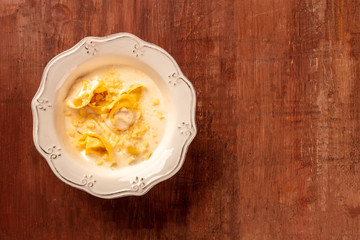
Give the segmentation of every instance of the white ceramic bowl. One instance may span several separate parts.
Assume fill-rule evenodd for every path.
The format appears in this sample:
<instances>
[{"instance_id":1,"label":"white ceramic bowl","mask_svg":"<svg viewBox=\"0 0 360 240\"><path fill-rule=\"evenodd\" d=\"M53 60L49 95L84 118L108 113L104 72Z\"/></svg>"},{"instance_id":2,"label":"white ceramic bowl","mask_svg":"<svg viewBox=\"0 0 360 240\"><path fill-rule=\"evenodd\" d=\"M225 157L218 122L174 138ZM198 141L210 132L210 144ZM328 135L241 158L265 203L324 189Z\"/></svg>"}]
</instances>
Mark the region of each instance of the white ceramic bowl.
<instances>
[{"instance_id":1,"label":"white ceramic bowl","mask_svg":"<svg viewBox=\"0 0 360 240\"><path fill-rule=\"evenodd\" d=\"M86 37L72 48L54 57L45 68L39 88L32 101L33 125L33 135L35 146L48 163L54 174L67 184L101 198L114 198L133 195L143 195L156 184L173 176L182 166L189 145L196 135L195 114L196 98L193 86L183 74L174 59L163 49L153 44L148 43L129 33L119 33L104 37ZM168 114L166 119L165 134L150 159L135 165L117 169L106 168L80 161L68 145L67 138L59 113L67 92L74 80L78 77L96 68L113 64L122 64L137 68L144 72L153 79L168 102Z\"/></svg>"}]
</instances>

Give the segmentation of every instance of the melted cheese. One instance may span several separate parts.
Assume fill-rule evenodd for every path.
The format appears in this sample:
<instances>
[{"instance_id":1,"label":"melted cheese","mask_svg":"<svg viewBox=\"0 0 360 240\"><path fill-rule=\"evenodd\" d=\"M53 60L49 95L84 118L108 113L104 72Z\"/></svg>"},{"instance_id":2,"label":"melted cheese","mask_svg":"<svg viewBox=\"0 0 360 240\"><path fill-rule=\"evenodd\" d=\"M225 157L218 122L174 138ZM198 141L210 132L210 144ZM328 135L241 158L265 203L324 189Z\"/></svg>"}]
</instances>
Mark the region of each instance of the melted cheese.
<instances>
[{"instance_id":1,"label":"melted cheese","mask_svg":"<svg viewBox=\"0 0 360 240\"><path fill-rule=\"evenodd\" d=\"M128 67L118 66L113 66L102 69L89 74L75 81L65 100L66 108L64 114L68 135L72 143L91 160L95 161L98 165L119 166L123 166L136 163L149 158L157 144L159 139L162 135L165 115L162 113L164 109L162 96L149 77L137 70Z\"/></svg>"}]
</instances>

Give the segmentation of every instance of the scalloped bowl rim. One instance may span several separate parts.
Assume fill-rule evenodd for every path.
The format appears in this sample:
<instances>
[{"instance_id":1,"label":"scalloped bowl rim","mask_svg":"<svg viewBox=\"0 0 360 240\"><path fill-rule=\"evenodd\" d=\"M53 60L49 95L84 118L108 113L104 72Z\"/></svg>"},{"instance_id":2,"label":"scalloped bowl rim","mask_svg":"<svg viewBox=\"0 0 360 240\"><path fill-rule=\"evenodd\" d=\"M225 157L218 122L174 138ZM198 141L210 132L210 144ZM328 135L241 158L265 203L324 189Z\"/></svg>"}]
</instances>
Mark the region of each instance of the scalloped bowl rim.
<instances>
[{"instance_id":1,"label":"scalloped bowl rim","mask_svg":"<svg viewBox=\"0 0 360 240\"><path fill-rule=\"evenodd\" d=\"M195 120L196 98L195 91L190 81L184 76L175 60L165 50L158 46L142 40L134 35L127 33L119 33L103 37L97 37L89 36L79 41L76 45L52 58L46 66L43 73L39 88L31 103L33 118L33 137L34 143L38 151L47 161L50 167L56 176L68 185L87 192L92 195L102 198L108 199L126 196L140 196L146 193L157 184L168 179L177 173L183 165L188 148L197 133ZM113 53L114 56L121 56L136 62L141 62L148 66L161 77L163 83L167 82L170 95L175 99L175 112L180 110L179 99L186 103L182 110L185 120L180 119L178 113L174 119L174 123L178 125L170 142L175 142L172 151L159 152L157 156L162 159L164 166L166 165L167 170L160 170L155 174L146 172L146 178L135 175L125 181L119 177L119 180L101 178L104 176L98 176L98 178L104 180L103 188L101 192L101 183L97 182L93 176L94 172L87 174L85 170L82 177L66 168L65 164L58 160L62 158L69 162L73 161L65 148L63 151L63 144L59 143L59 137L53 132L56 132L56 127L51 121L39 122L40 119L53 119L56 115L55 108L57 95L51 100L47 100L42 97L48 91L47 86L52 84L57 92L63 86L70 73L75 71L81 64L89 62L93 59L109 56L109 51L115 50L113 46L128 46L123 48L116 48L117 53ZM64 64L68 64L66 58L70 59L72 58L77 59L81 62L76 62L76 68L68 71L66 76L62 76L61 80L56 81L54 76L49 76L53 72L59 71ZM41 124L50 124L50 130L53 134L49 133L49 137L41 128ZM44 146L44 142L48 142L49 138L58 141L58 146ZM108 190L105 185L105 181L112 181L110 185L112 189ZM156 66L156 61L169 67ZM187 93L190 99L180 98ZM149 60L151 57L155 58L155 62ZM76 171L84 172L84 168L79 170ZM69 176L64 176L64 170ZM163 72L169 72L166 76ZM100 55L103 50L104 55ZM51 93L47 93L51 97ZM119 184L118 188L115 184ZM98 186L98 190L94 190Z\"/></svg>"}]
</instances>

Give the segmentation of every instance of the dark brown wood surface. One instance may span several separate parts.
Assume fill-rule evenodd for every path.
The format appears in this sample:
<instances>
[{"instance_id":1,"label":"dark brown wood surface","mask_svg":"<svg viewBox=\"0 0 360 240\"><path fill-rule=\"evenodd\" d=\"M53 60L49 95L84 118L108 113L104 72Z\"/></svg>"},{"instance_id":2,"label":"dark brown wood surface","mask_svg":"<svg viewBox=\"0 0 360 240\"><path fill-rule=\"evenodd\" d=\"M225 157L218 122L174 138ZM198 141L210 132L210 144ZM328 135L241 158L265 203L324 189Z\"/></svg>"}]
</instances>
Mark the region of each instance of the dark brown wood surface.
<instances>
[{"instance_id":1,"label":"dark brown wood surface","mask_svg":"<svg viewBox=\"0 0 360 240\"><path fill-rule=\"evenodd\" d=\"M121 1L99 0L89 1L1 0L0 8L0 239L295 239L360 239L360 0L316 0L162 1ZM72 46L87 35L103 36L118 32L129 32L164 48L176 59L185 75L192 81L197 93L197 116L198 134L190 148L184 165L177 175L155 187L143 197L129 197L112 200L99 199L65 184L54 175L45 161L35 149L32 138L32 119L30 103L39 85L44 67L51 58Z\"/></svg>"}]
</instances>

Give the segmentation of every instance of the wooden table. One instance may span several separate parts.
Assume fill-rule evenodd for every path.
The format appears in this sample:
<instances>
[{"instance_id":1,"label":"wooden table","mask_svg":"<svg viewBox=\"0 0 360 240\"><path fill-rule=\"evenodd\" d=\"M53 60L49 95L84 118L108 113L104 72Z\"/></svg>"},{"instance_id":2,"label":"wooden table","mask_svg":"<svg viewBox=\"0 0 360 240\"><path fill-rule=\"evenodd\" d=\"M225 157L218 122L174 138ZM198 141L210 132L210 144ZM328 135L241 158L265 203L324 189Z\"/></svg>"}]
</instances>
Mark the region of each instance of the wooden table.
<instances>
[{"instance_id":1,"label":"wooden table","mask_svg":"<svg viewBox=\"0 0 360 240\"><path fill-rule=\"evenodd\" d=\"M253 239L360 239L360 48L360 0L316 0L168 1L77 1L3 0L0 4L0 149L0 239ZM51 58L72 46L87 35L103 36L118 32L129 32L164 48L176 59L185 75L191 80L197 92L197 114L198 134L190 148L183 168L171 179L158 185L143 197L129 197L112 200L100 199L66 185L53 174L46 162L35 149L32 139L32 119L30 102L38 87L44 67Z\"/></svg>"}]
</instances>

